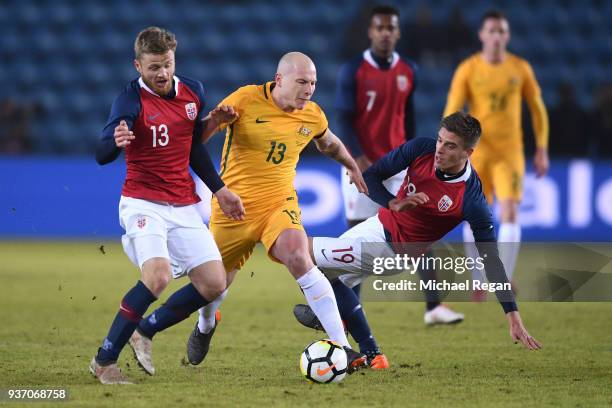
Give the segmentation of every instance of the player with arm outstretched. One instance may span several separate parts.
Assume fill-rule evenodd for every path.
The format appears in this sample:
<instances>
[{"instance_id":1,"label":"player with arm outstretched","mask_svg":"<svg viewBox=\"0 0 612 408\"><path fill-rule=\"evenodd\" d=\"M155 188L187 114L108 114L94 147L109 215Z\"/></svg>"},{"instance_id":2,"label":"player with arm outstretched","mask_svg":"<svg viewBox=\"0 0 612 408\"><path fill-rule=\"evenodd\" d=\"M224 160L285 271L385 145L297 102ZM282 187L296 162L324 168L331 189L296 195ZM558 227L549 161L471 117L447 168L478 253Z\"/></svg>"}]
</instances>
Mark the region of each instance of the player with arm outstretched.
<instances>
[{"instance_id":1,"label":"player with arm outstretched","mask_svg":"<svg viewBox=\"0 0 612 408\"><path fill-rule=\"evenodd\" d=\"M362 243L421 243L426 246L440 239L464 220L468 222L474 233L489 281L502 284L508 282L495 245L487 244L496 241L491 213L481 189L480 182L468 159L472 154L480 136L480 125L476 119L462 112L458 112L442 119L437 141L426 138L418 138L392 151L368 169L364 175L371 197L382 206L379 213L349 230L338 238L328 238L316 237L311 239L311 255L321 269L346 269L351 271L340 276L333 284L341 315L349 331L372 364L380 354L358 299L349 288L361 282L367 272L367 267L362 264ZM537 349L541 346L524 328L512 291L504 290L496 292L508 320L512 339L521 342L529 349ZM396 196L389 193L382 183L389 175L407 167L406 179ZM306 306L302 306L296 316L302 324L314 328L320 327ZM329 255L333 252L351 255L337 258ZM393 255L392 244L388 248Z\"/></svg>"},{"instance_id":2,"label":"player with arm outstretched","mask_svg":"<svg viewBox=\"0 0 612 408\"><path fill-rule=\"evenodd\" d=\"M213 199L210 227L221 253L226 270L228 287L250 256L256 243L262 242L272 260L284 264L300 286L310 306L325 328L330 338L345 347L350 363L350 372L365 364L365 356L351 349L344 330L330 283L309 257L307 236L302 225L298 198L293 184L300 153L313 138L320 151L348 168L352 179L363 193L367 190L360 171L343 144L328 128L327 119L319 106L310 100L314 92L317 78L315 66L311 59L302 53L292 52L283 56L279 62L274 81L263 84L242 87L224 99L207 120L203 141L211 136L218 127L227 129L221 164L221 177L228 187L240 195L243 201L246 213L243 220L228 219L222 212L217 200ZM204 359L217 322L215 315L225 293L200 312L200 319L188 341L188 359L193 364L198 364ZM158 331L154 324L158 311L141 321L138 331L150 340ZM233 116L226 122L224 115Z\"/></svg>"},{"instance_id":3,"label":"player with arm outstretched","mask_svg":"<svg viewBox=\"0 0 612 408\"><path fill-rule=\"evenodd\" d=\"M200 198L195 194L194 183L188 169L190 165L216 195L229 216L240 220L244 212L239 197L227 189L217 174L206 149L200 144L204 103L203 87L201 83L175 74L175 51L177 43L174 34L157 27L149 27L138 34L135 43L135 67L141 77L130 82L125 89L115 100L96 152L96 159L100 165L112 162L125 149L127 170L119 204L119 222L126 232L122 238L123 247L130 260L141 269L140 281L122 298L119 310L95 357L91 360L90 371L103 384L124 384L129 383L117 365L119 354L132 335L150 304L158 298L172 277L171 257L189 277L191 282L171 295L165 304L168 312L157 316L156 326L160 328L168 327L185 319L193 312L221 294L226 287L225 272L218 249L210 233L199 217L195 207Z\"/></svg>"},{"instance_id":4,"label":"player with arm outstretched","mask_svg":"<svg viewBox=\"0 0 612 408\"><path fill-rule=\"evenodd\" d=\"M518 208L522 196L525 167L521 121L522 99L526 101L531 115L536 145L534 164L536 175L540 177L546 174L549 166L548 151L548 116L533 70L527 61L507 51L507 46L510 39L510 30L508 21L504 15L497 11L489 11L483 17L479 35L482 45L482 51L468 58L459 65L452 80L444 113L444 117L461 109L467 104L470 113L482 123L482 139L471 160L481 179L485 196L491 204L496 199L500 207L499 253L510 281L518 255L521 238L521 230L518 218ZM465 243L473 242L474 238L468 225L464 223L463 234ZM486 291L474 292L475 300L483 300ZM466 244L467 253L475 251L472 244ZM480 274L475 272L474 279L481 279Z\"/></svg>"}]
</instances>

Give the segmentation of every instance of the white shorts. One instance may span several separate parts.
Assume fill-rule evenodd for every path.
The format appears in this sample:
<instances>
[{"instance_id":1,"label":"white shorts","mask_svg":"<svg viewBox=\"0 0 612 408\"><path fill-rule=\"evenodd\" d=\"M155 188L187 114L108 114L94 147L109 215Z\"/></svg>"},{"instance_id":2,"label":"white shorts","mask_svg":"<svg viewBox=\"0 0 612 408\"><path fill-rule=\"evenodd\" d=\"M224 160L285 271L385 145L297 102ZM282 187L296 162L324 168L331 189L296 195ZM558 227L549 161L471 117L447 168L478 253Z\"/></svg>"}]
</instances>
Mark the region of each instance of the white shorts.
<instances>
[{"instance_id":1,"label":"white shorts","mask_svg":"<svg viewBox=\"0 0 612 408\"><path fill-rule=\"evenodd\" d=\"M364 220L377 214L377 212L380 206L369 198L366 194L359 193L355 185L350 183L350 179L345 168L342 168L341 179L342 195L343 193L345 215L347 220ZM391 194L396 195L403 182L406 175L406 170L405 170L382 182Z\"/></svg>"},{"instance_id":2,"label":"white shorts","mask_svg":"<svg viewBox=\"0 0 612 408\"><path fill-rule=\"evenodd\" d=\"M174 278L182 276L203 263L215 260L221 261L220 253L212 236L198 212L195 205L175 206L122 196L119 205L119 214L120 224L126 232L122 237L123 248L130 260L141 269L144 262L152 258L159 257L171 259Z\"/></svg>"},{"instance_id":3,"label":"white shorts","mask_svg":"<svg viewBox=\"0 0 612 408\"><path fill-rule=\"evenodd\" d=\"M362 263L363 258L362 243L378 243L379 245L368 246L368 257L391 257L395 255L392 249L387 245L383 226L377 214L360 223L347 231L338 238L313 237L313 251L317 266L323 269L342 270L339 279L347 286L352 288L360 283L366 275L366 271L371 270L372 265L366 265Z\"/></svg>"}]
</instances>

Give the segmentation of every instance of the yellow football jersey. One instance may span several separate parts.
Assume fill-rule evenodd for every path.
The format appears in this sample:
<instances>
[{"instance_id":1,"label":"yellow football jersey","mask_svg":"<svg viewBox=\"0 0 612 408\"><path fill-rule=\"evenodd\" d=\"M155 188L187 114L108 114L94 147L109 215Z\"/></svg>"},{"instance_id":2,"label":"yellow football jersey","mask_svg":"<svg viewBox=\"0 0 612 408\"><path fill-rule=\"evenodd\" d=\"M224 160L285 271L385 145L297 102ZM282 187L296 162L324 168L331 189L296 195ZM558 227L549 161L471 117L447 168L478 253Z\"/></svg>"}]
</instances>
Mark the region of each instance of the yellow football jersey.
<instances>
[{"instance_id":1,"label":"yellow football jersey","mask_svg":"<svg viewBox=\"0 0 612 408\"><path fill-rule=\"evenodd\" d=\"M521 123L522 97L526 100L530 109L537 147L546 147L548 142L548 120L546 110L541 97L541 91L531 67L527 61L508 52L504 61L498 64L490 64L483 57L481 53L477 53L462 62L455 72L448 95L444 116L462 109L467 102L469 113L480 120L483 131L480 144L497 151L505 151L509 149L523 149L523 137Z\"/></svg>"},{"instance_id":2,"label":"yellow football jersey","mask_svg":"<svg viewBox=\"0 0 612 408\"><path fill-rule=\"evenodd\" d=\"M312 139L323 134L328 127L328 122L324 113L318 105L311 101L301 110L295 110L289 113L280 109L272 99L271 93L275 82L269 82L263 85L249 85L240 88L222 101L221 105L230 105L238 112L239 118L227 127L221 163L221 176L227 187L240 196L248 213L254 210L268 208L276 202L284 201L295 193L293 183L296 173L296 166L301 152Z\"/></svg>"}]
</instances>

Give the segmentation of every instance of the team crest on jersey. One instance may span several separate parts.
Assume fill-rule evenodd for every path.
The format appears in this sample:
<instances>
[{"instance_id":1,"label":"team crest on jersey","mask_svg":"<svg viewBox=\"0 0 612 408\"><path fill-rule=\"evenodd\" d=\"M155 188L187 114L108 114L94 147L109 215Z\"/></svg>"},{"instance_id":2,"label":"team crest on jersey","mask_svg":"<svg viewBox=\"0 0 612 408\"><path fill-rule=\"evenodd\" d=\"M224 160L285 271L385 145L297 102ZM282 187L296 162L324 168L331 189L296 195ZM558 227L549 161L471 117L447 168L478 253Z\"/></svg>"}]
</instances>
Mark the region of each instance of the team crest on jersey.
<instances>
[{"instance_id":1,"label":"team crest on jersey","mask_svg":"<svg viewBox=\"0 0 612 408\"><path fill-rule=\"evenodd\" d=\"M403 75L398 75L397 78L397 86L399 91L403 92L408 90L409 85L409 81L407 76Z\"/></svg>"},{"instance_id":2,"label":"team crest on jersey","mask_svg":"<svg viewBox=\"0 0 612 408\"><path fill-rule=\"evenodd\" d=\"M185 105L185 109L188 117L190 120L195 120L195 119L197 115L197 108L196 103L194 103L193 102Z\"/></svg>"},{"instance_id":3,"label":"team crest on jersey","mask_svg":"<svg viewBox=\"0 0 612 408\"><path fill-rule=\"evenodd\" d=\"M146 225L146 218L140 218L137 220L137 224L138 228L143 229Z\"/></svg>"},{"instance_id":4,"label":"team crest on jersey","mask_svg":"<svg viewBox=\"0 0 612 408\"><path fill-rule=\"evenodd\" d=\"M438 205L438 207L439 211L444 212L448 211L452 205L453 203L451 199L446 195L445 195L439 200Z\"/></svg>"},{"instance_id":5,"label":"team crest on jersey","mask_svg":"<svg viewBox=\"0 0 612 408\"><path fill-rule=\"evenodd\" d=\"M299 134L302 136L308 137L311 133L313 131L309 128L302 125L298 131L298 135Z\"/></svg>"}]
</instances>

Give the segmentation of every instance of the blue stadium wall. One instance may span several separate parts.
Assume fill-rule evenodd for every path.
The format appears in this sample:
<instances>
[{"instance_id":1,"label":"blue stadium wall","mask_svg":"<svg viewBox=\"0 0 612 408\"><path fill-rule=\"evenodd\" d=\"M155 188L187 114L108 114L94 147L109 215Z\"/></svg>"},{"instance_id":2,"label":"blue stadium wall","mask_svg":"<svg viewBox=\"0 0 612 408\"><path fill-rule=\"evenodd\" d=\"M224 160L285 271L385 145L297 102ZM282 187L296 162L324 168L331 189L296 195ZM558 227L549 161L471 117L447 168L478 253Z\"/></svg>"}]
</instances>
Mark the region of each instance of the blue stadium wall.
<instances>
[{"instance_id":1,"label":"blue stadium wall","mask_svg":"<svg viewBox=\"0 0 612 408\"><path fill-rule=\"evenodd\" d=\"M76 239L95 240L118 239L122 232L118 224L117 208L125 167L121 161L104 167L98 166L92 158L27 157L23 158L0 157L0 238L6 240L29 239ZM525 185L525 193L520 216L524 227L523 238L533 241L608 241L612 238L612 161L575 160L571 161L554 161L548 176L539 180L529 173ZM303 220L309 235L336 236L345 230L339 181L340 169L335 163L325 159L306 158L299 164L296 185L300 199ZM446 237L450 240L460 240L460 235L456 229Z\"/></svg>"}]
</instances>

